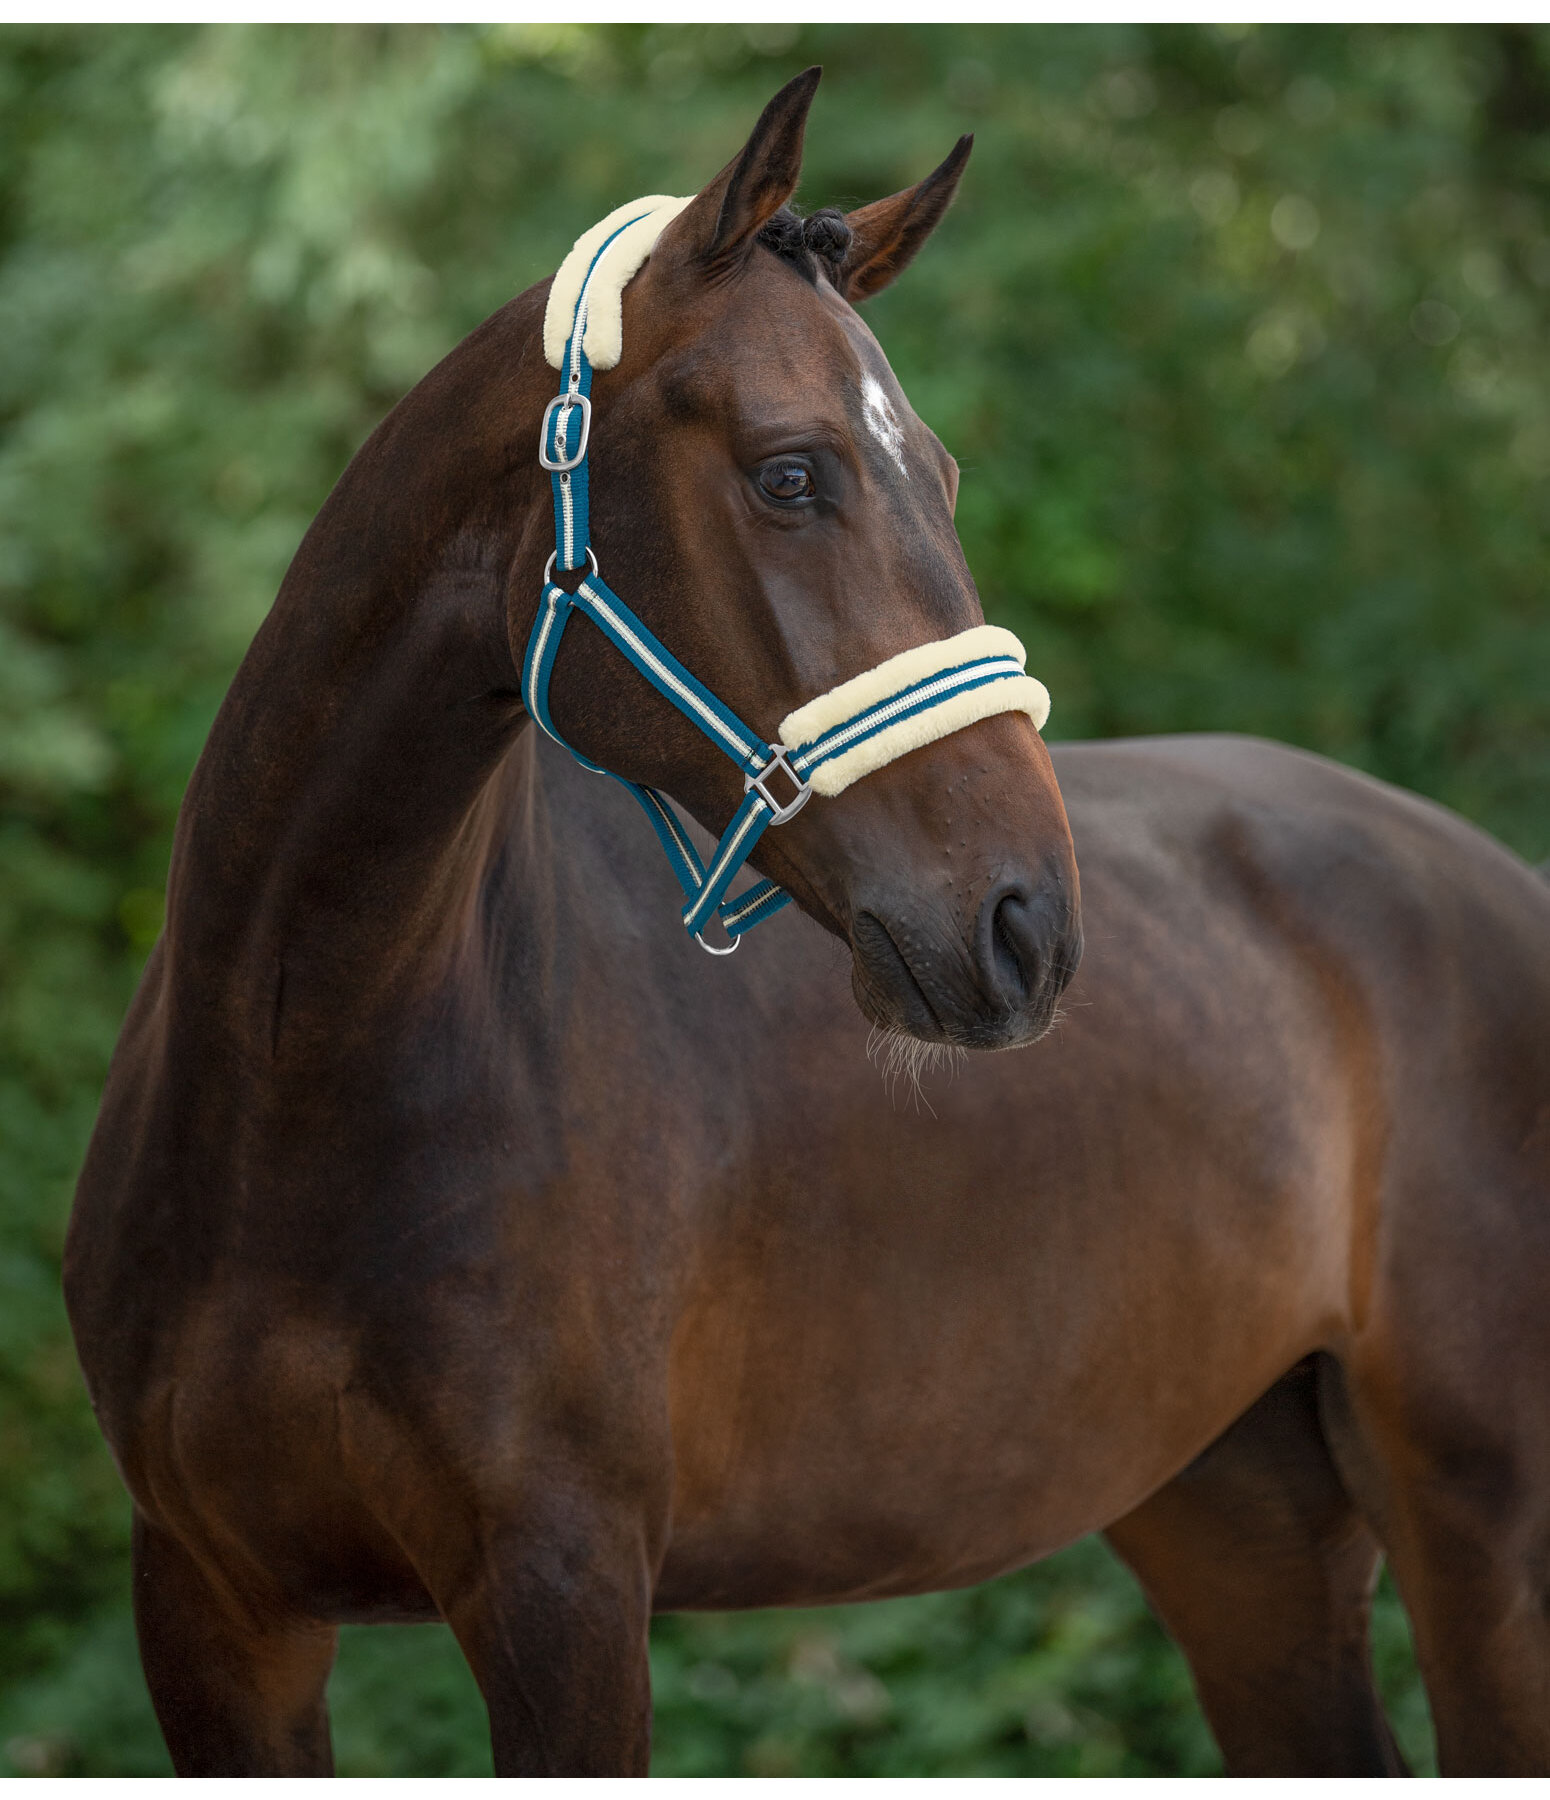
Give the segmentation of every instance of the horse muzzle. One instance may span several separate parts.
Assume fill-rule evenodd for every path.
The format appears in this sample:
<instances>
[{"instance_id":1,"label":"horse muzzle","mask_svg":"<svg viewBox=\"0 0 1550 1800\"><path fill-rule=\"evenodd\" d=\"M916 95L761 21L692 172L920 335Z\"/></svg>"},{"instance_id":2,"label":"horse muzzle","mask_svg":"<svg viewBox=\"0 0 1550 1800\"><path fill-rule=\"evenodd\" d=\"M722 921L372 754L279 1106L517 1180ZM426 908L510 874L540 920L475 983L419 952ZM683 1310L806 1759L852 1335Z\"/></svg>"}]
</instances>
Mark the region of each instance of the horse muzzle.
<instances>
[{"instance_id":1,"label":"horse muzzle","mask_svg":"<svg viewBox=\"0 0 1550 1800\"><path fill-rule=\"evenodd\" d=\"M909 895L870 895L853 911L848 934L853 954L852 986L860 1008L874 1023L926 1042L989 1050L1013 1048L1037 1040L1054 1024L1058 999L1075 973L1083 950L1079 907L1073 883L1059 870L1039 876L1013 874L993 883L967 921L956 910Z\"/></svg>"}]
</instances>

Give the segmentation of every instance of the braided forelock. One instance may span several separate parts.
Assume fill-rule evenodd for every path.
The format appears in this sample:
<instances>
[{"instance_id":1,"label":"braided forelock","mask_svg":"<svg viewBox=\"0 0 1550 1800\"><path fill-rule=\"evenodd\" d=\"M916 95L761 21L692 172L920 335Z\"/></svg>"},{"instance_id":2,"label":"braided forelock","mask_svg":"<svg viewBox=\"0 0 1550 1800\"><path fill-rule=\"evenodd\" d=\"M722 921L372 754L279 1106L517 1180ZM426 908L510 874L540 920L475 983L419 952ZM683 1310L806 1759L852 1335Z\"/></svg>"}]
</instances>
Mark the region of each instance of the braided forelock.
<instances>
[{"instance_id":1,"label":"braided forelock","mask_svg":"<svg viewBox=\"0 0 1550 1800\"><path fill-rule=\"evenodd\" d=\"M822 208L804 217L789 206L782 206L770 218L758 234L758 241L796 269L810 282L816 283L820 264L832 280L838 280L839 271L851 242L851 230L842 212L835 208Z\"/></svg>"}]
</instances>

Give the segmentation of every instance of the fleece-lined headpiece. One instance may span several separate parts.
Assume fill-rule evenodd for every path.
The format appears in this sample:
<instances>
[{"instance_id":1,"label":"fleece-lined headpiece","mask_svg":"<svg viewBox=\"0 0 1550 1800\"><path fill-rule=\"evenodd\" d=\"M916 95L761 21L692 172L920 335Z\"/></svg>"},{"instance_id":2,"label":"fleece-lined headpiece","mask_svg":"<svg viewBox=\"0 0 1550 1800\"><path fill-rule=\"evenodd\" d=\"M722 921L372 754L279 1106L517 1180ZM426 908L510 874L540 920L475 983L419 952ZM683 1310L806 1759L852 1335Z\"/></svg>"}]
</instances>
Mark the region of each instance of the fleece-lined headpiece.
<instances>
[{"instance_id":1,"label":"fleece-lined headpiece","mask_svg":"<svg viewBox=\"0 0 1550 1800\"><path fill-rule=\"evenodd\" d=\"M547 362L556 369L561 368L584 287L588 293L581 348L594 370L615 368L622 356L622 295L625 287L648 258L663 230L695 197L647 196L616 209L578 239L554 278L547 301L544 324L544 349Z\"/></svg>"},{"instance_id":2,"label":"fleece-lined headpiece","mask_svg":"<svg viewBox=\"0 0 1550 1800\"><path fill-rule=\"evenodd\" d=\"M792 819L815 793L831 797L897 758L997 713L1020 711L1041 729L1050 711L1048 691L1025 672L1026 652L1011 632L987 624L899 653L790 712L772 744L754 731L688 670L601 578L589 542L588 450L592 370L617 366L622 353L622 294L667 225L690 201L651 195L616 210L579 239L553 282L545 315L545 358L561 372L561 393L547 406L540 434L540 461L552 476L556 540L523 666L523 696L530 715L555 742L563 743L549 711L549 685L562 634L573 615L583 613L648 682L733 760L743 774L744 797L706 866L662 793L616 776L642 806L684 892L684 927L709 951L700 932L715 913L733 941L787 904L790 895L767 879L728 901L725 894L765 829ZM591 569L571 592L550 578L556 568L572 572Z\"/></svg>"}]
</instances>

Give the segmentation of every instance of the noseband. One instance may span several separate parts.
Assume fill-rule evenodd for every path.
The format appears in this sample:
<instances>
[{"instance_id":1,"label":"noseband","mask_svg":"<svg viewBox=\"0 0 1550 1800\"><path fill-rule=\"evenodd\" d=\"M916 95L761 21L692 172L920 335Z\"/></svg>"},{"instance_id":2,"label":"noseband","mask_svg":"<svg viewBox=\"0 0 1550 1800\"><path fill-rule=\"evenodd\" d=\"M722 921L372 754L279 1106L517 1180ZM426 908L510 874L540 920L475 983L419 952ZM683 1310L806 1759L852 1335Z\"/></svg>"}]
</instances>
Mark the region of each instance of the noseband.
<instances>
[{"instance_id":1,"label":"noseband","mask_svg":"<svg viewBox=\"0 0 1550 1800\"><path fill-rule=\"evenodd\" d=\"M563 632L574 612L582 612L643 676L739 766L745 795L706 867L663 794L602 769L566 745L583 766L622 782L642 807L682 888L684 928L711 954L728 955L745 933L787 904L791 896L767 878L728 902L726 892L765 829L792 819L815 793L833 797L857 780L916 748L998 713L1023 710L1040 729L1050 709L1046 688L1023 671L1027 652L1011 632L987 624L898 654L791 712L780 724L775 742L766 742L691 674L602 580L589 541L588 451L593 370L615 367L622 352L622 293L665 227L690 201L653 195L617 209L579 239L552 283L544 326L545 357L562 372L561 392L544 411L538 457L552 479L557 544L545 570L539 609L523 662L523 695L529 713L552 739L564 745L549 713L549 684ZM715 912L732 942L719 950L700 934ZM557 568L563 573L587 570L573 593L552 580Z\"/></svg>"}]
</instances>

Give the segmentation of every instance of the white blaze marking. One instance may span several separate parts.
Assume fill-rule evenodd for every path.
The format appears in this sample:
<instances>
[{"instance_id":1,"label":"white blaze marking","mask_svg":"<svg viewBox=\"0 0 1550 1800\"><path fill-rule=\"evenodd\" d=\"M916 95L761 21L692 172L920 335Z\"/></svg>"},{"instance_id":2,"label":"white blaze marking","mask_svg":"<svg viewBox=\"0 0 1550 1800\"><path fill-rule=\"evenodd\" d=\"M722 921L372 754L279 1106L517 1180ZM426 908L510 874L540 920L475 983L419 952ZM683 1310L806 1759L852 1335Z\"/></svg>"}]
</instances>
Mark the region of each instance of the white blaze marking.
<instances>
[{"instance_id":1,"label":"white blaze marking","mask_svg":"<svg viewBox=\"0 0 1550 1800\"><path fill-rule=\"evenodd\" d=\"M903 432L888 397L873 375L865 374L862 383L862 395L865 421L869 429L906 479L908 474L903 455Z\"/></svg>"}]
</instances>

